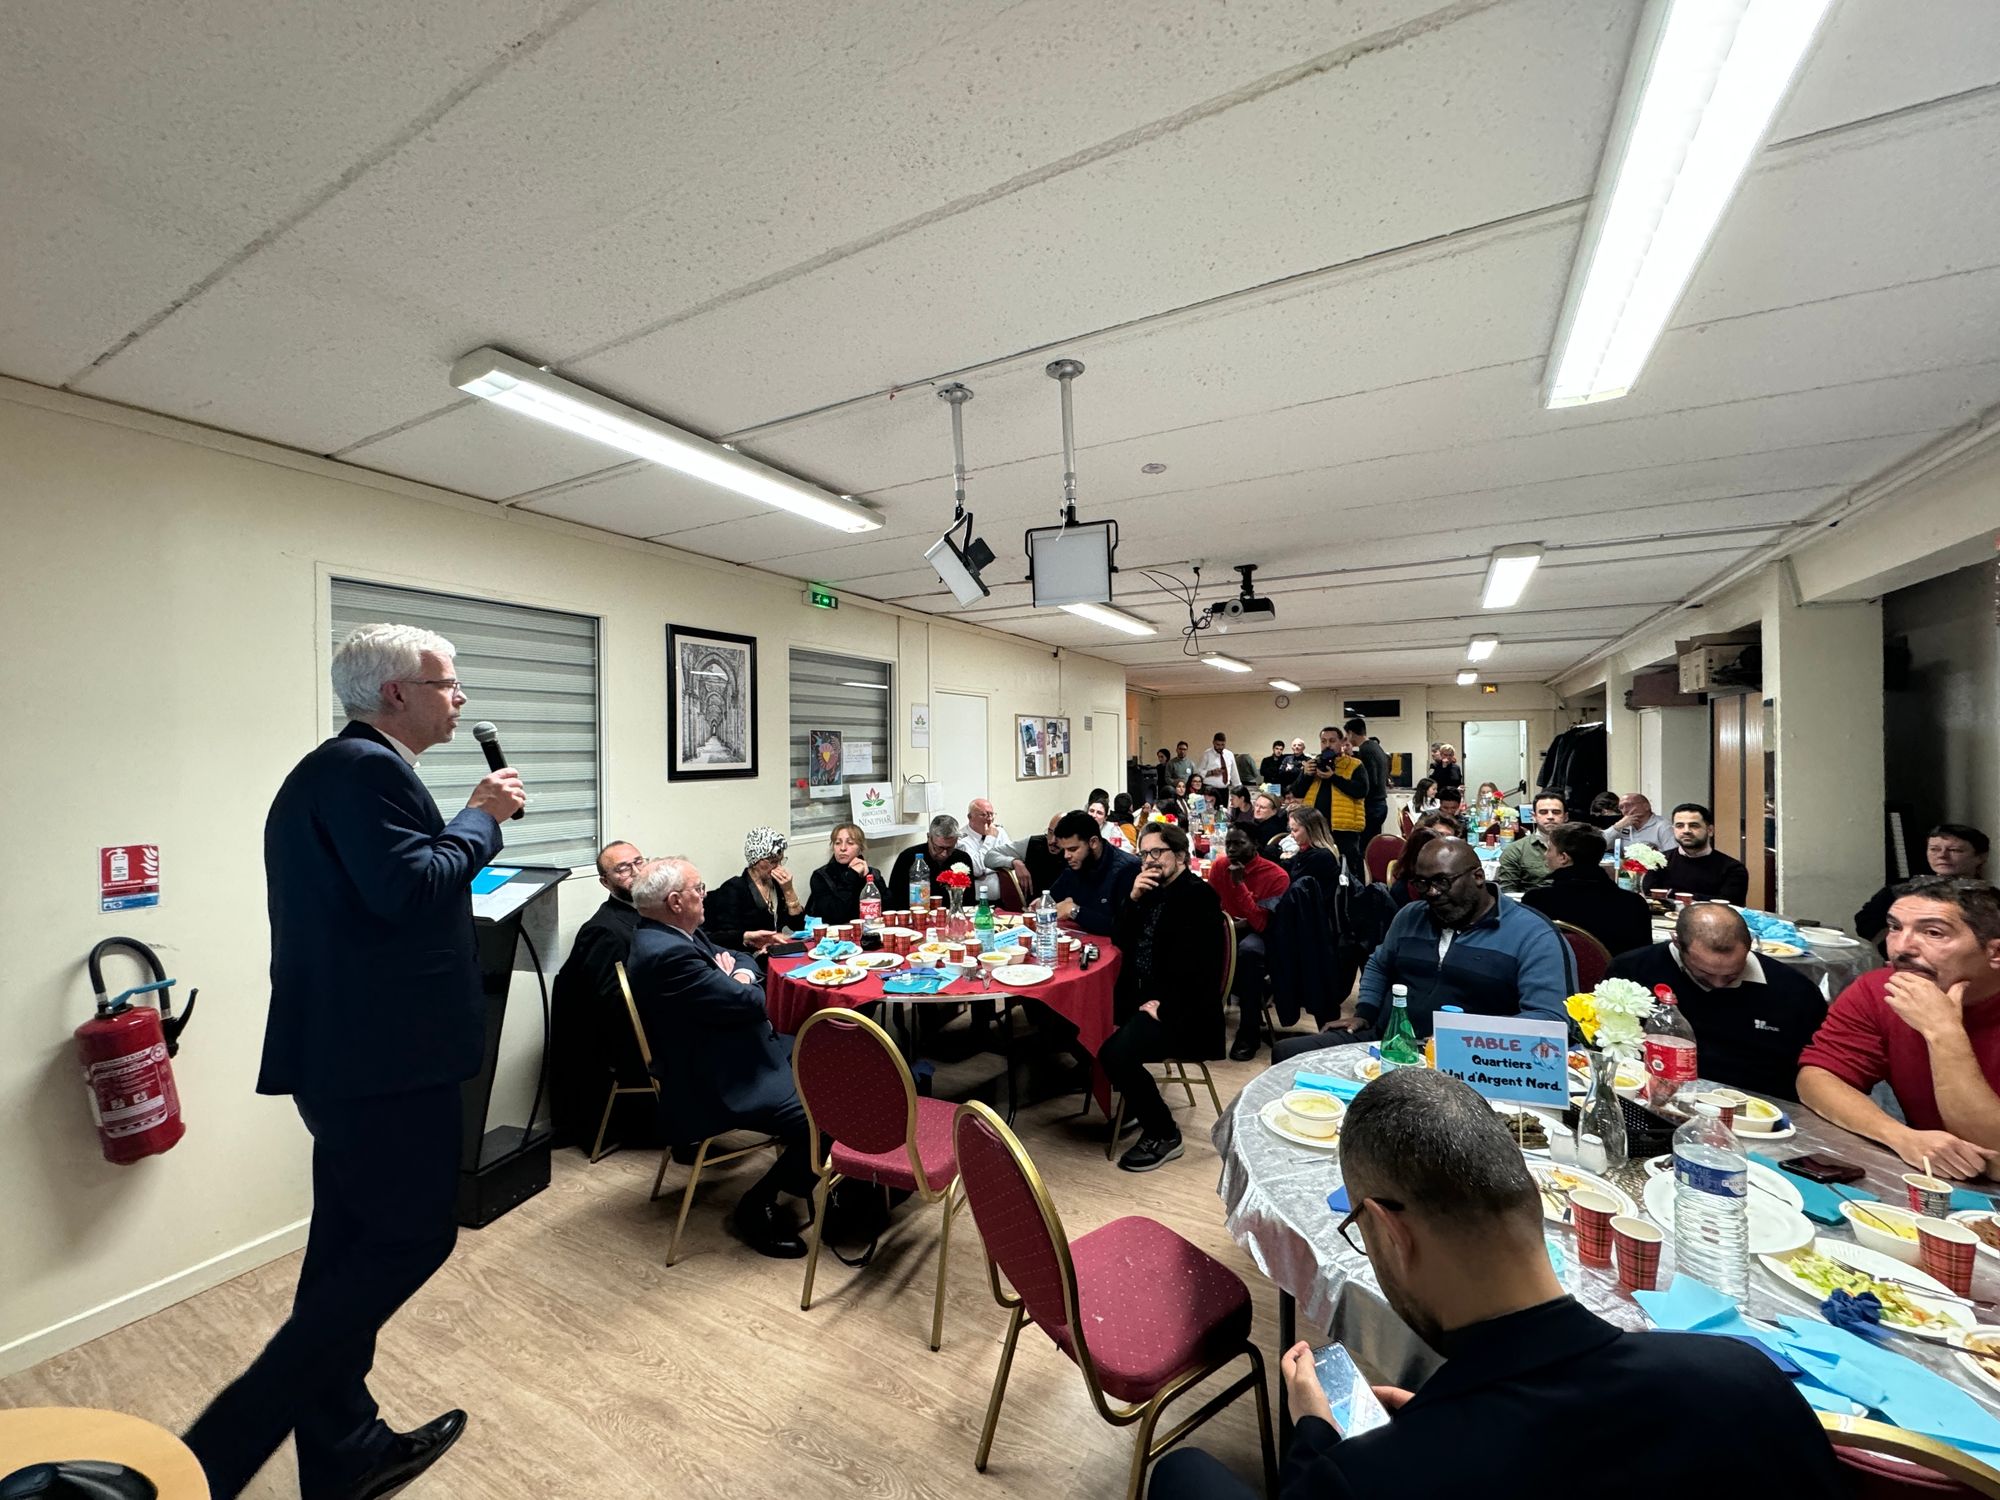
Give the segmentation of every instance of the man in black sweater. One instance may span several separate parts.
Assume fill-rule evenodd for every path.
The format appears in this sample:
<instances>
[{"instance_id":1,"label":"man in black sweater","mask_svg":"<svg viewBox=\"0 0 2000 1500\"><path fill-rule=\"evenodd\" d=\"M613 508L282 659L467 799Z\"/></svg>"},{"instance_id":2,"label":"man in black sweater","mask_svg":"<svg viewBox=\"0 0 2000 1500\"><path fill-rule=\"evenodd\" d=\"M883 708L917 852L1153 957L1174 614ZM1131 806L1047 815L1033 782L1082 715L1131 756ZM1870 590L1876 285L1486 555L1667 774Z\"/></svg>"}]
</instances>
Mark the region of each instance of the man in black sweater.
<instances>
[{"instance_id":1,"label":"man in black sweater","mask_svg":"<svg viewBox=\"0 0 2000 1500\"><path fill-rule=\"evenodd\" d=\"M1674 939L1616 956L1607 977L1628 979L1650 990L1662 984L1670 988L1695 1033L1701 1077L1762 1095L1794 1100L1799 1056L1827 1016L1828 1001L1805 975L1776 959L1761 959L1753 953L1751 936L1741 914L1719 903L1697 903L1679 912Z\"/></svg>"},{"instance_id":2,"label":"man in black sweater","mask_svg":"<svg viewBox=\"0 0 2000 1500\"><path fill-rule=\"evenodd\" d=\"M1112 1086L1124 1095L1127 1116L1137 1119L1141 1138L1118 1162L1122 1170L1151 1171L1184 1153L1181 1135L1145 1064L1165 1059L1206 1060L1224 1056L1225 1024L1221 985L1227 929L1219 897L1208 884L1188 871L1188 835L1176 826L1154 823L1140 832L1139 872L1119 913L1113 933L1124 958L1117 985L1116 1014L1121 1024L1098 1055Z\"/></svg>"},{"instance_id":3,"label":"man in black sweater","mask_svg":"<svg viewBox=\"0 0 2000 1500\"><path fill-rule=\"evenodd\" d=\"M1365 1088L1348 1108L1340 1135L1340 1171L1352 1209L1339 1229L1368 1261L1390 1309L1446 1363L1416 1391L1375 1387L1391 1420L1369 1432L1343 1437L1317 1380L1311 1347L1300 1342L1282 1357L1282 1373L1298 1424L1280 1476L1283 1500L1464 1500L1537 1500L1548 1492L1547 1467L1530 1456L1573 1451L1579 1430L1664 1494L1711 1488L1723 1473L1731 1490L1789 1496L1846 1494L1845 1476L1812 1409L1764 1352L1732 1339L1696 1333L1620 1331L1565 1294L1550 1265L1537 1187L1499 1118L1466 1084L1435 1071L1396 1069ZM1182 1448L1159 1461L1148 1493L1152 1500L1247 1500L1258 1494L1205 1452Z\"/></svg>"},{"instance_id":4,"label":"man in black sweater","mask_svg":"<svg viewBox=\"0 0 2000 1500\"><path fill-rule=\"evenodd\" d=\"M616 965L627 960L640 917L631 900L630 891L644 859L635 845L616 840L602 848L595 864L608 897L579 930L552 987L549 1069L550 1105L556 1145L590 1146L601 1126L615 1123L603 1115L612 1068L619 1069L619 1083L644 1086L645 1078L616 976ZM658 1110L638 1096L625 1096L628 1112L616 1118L615 1139L632 1144L659 1144Z\"/></svg>"},{"instance_id":5,"label":"man in black sweater","mask_svg":"<svg viewBox=\"0 0 2000 1500\"><path fill-rule=\"evenodd\" d=\"M1667 853L1665 867L1649 872L1644 881L1646 891L1685 892L1703 898L1744 905L1748 892L1748 870L1741 862L1713 848L1713 814L1702 804L1682 803L1673 810L1672 821L1676 847Z\"/></svg>"},{"instance_id":6,"label":"man in black sweater","mask_svg":"<svg viewBox=\"0 0 2000 1500\"><path fill-rule=\"evenodd\" d=\"M1550 878L1547 884L1527 890L1521 901L1550 919L1574 926L1596 938L1612 956L1651 945L1652 937L1648 902L1636 892L1620 888L1601 865L1606 843L1600 831L1585 823L1567 822L1548 830L1545 856Z\"/></svg>"},{"instance_id":7,"label":"man in black sweater","mask_svg":"<svg viewBox=\"0 0 2000 1500\"><path fill-rule=\"evenodd\" d=\"M1387 794L1389 773L1388 755L1378 738L1368 733L1365 719L1357 715L1348 717L1344 722L1345 734L1352 753L1362 761L1368 788L1363 799L1365 821L1361 843L1364 854L1369 844L1382 830L1388 814Z\"/></svg>"},{"instance_id":8,"label":"man in black sweater","mask_svg":"<svg viewBox=\"0 0 2000 1500\"><path fill-rule=\"evenodd\" d=\"M1111 936L1118 913L1140 871L1140 861L1132 855L1104 843L1099 823L1087 811L1075 810L1062 816L1053 827L1052 841L1068 866L1048 890L1056 903L1059 917L1096 936Z\"/></svg>"}]
</instances>

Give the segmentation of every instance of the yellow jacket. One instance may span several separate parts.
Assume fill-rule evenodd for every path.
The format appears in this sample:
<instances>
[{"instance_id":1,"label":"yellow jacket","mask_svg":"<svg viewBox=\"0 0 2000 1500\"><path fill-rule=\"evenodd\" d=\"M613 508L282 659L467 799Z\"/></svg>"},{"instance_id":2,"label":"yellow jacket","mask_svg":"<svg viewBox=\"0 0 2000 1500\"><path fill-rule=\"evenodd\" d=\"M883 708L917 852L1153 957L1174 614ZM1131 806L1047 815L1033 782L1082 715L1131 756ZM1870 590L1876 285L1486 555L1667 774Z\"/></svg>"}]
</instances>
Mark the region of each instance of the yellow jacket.
<instances>
[{"instance_id":1,"label":"yellow jacket","mask_svg":"<svg viewBox=\"0 0 2000 1500\"><path fill-rule=\"evenodd\" d=\"M1356 787L1357 792L1365 792L1365 782L1354 779L1361 766L1360 758L1343 752L1334 759L1332 777L1322 779L1312 776L1310 765L1299 783L1300 793L1306 805L1321 811L1328 819L1331 829L1336 832L1361 832L1365 830L1366 820L1363 796L1342 789L1343 782Z\"/></svg>"}]
</instances>

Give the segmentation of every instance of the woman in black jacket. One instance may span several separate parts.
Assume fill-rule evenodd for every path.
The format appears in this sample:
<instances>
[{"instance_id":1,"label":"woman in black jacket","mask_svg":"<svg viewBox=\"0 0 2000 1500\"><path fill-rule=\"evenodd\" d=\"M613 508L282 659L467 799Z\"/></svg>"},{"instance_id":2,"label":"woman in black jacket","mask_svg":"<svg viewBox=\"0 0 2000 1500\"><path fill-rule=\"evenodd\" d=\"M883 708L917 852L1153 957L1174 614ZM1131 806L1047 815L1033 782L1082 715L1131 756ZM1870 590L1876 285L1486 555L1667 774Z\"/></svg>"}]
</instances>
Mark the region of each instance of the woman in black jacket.
<instances>
[{"instance_id":1,"label":"woman in black jacket","mask_svg":"<svg viewBox=\"0 0 2000 1500\"><path fill-rule=\"evenodd\" d=\"M1278 861L1295 884L1302 876L1314 876L1325 899L1330 902L1339 889L1342 864L1341 855L1325 816L1316 809L1301 806L1289 814L1287 842L1295 846L1291 852L1284 852L1282 845Z\"/></svg>"},{"instance_id":2,"label":"woman in black jacket","mask_svg":"<svg viewBox=\"0 0 2000 1500\"><path fill-rule=\"evenodd\" d=\"M843 823L833 828L830 838L828 861L812 873L805 912L830 925L850 923L859 919L862 893L868 880L874 878L879 895L885 888L883 876L871 868L865 858L865 835L857 824Z\"/></svg>"},{"instance_id":3,"label":"woman in black jacket","mask_svg":"<svg viewBox=\"0 0 2000 1500\"><path fill-rule=\"evenodd\" d=\"M782 859L788 845L788 836L768 827L757 827L746 835L744 846L746 869L707 894L702 929L718 947L746 950L748 934L757 932L788 933L803 927L804 908Z\"/></svg>"}]
</instances>

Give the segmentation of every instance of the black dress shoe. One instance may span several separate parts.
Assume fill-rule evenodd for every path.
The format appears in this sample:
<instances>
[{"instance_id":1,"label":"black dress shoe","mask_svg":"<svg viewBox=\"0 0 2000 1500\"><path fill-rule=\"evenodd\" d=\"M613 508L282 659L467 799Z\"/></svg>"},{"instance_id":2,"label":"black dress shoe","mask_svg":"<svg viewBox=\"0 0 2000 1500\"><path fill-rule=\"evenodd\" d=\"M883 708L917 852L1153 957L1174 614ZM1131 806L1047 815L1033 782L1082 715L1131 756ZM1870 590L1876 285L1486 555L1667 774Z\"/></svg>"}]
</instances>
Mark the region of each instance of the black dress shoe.
<instances>
[{"instance_id":1,"label":"black dress shoe","mask_svg":"<svg viewBox=\"0 0 2000 1500\"><path fill-rule=\"evenodd\" d=\"M1240 1027L1229 1053L1231 1059L1237 1061L1249 1061L1255 1059L1260 1050L1262 1041L1260 1028L1245 1025Z\"/></svg>"},{"instance_id":2,"label":"black dress shoe","mask_svg":"<svg viewBox=\"0 0 2000 1500\"><path fill-rule=\"evenodd\" d=\"M421 1474L450 1448L464 1431L468 1415L462 1410L454 1409L409 1432L395 1434L382 1460L343 1493L342 1500L380 1500L394 1494Z\"/></svg>"},{"instance_id":3,"label":"black dress shoe","mask_svg":"<svg viewBox=\"0 0 2000 1500\"><path fill-rule=\"evenodd\" d=\"M732 1217L735 1232L747 1245L758 1253L772 1258L789 1259L803 1258L807 1253L807 1247L793 1224L773 1204L740 1206Z\"/></svg>"}]
</instances>

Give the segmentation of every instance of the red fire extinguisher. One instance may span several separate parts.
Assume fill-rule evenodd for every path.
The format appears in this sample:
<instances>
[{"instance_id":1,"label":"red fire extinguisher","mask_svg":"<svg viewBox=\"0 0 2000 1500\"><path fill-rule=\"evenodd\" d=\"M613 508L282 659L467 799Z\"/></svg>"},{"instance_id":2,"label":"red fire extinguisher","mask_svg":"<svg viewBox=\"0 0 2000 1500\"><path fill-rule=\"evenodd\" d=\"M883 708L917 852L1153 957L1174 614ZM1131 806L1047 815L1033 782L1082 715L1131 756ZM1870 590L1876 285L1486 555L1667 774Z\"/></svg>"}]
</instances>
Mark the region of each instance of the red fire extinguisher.
<instances>
[{"instance_id":1,"label":"red fire extinguisher","mask_svg":"<svg viewBox=\"0 0 2000 1500\"><path fill-rule=\"evenodd\" d=\"M190 991L183 1015L174 1017L169 990L175 984L150 946L129 937L111 937L97 944L87 957L88 972L97 1003L95 1015L76 1029L75 1034L92 1113L106 1161L125 1165L169 1149L186 1133L169 1059L177 1053L179 1037L191 1016L198 991ZM154 980L109 997L102 977L101 958L109 949L127 947L146 961ZM158 991L159 1008L131 1003L134 996Z\"/></svg>"}]
</instances>

